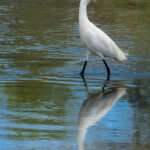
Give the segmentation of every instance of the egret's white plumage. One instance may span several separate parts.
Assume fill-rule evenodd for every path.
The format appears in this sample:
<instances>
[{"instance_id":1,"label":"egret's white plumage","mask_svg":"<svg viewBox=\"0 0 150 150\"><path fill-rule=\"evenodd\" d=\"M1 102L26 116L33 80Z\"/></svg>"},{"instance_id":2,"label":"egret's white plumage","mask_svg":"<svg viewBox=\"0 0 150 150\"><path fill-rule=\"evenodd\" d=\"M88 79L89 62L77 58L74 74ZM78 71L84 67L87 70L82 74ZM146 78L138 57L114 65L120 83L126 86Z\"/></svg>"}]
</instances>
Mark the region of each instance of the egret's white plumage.
<instances>
[{"instance_id":1,"label":"egret's white plumage","mask_svg":"<svg viewBox=\"0 0 150 150\"><path fill-rule=\"evenodd\" d=\"M95 26L92 22L89 21L87 14L87 6L90 2L92 0L81 0L80 4L79 13L79 22L80 34L81 40L83 43L88 49L88 50L84 67L83 68L81 73L83 76L88 59L89 58L91 54L95 54L101 57L102 58L107 69L108 75L110 75L110 71L109 68L104 59L105 57L109 57L114 59L120 62L124 62L126 60L126 56L124 54L111 38L101 30Z\"/></svg>"}]
</instances>

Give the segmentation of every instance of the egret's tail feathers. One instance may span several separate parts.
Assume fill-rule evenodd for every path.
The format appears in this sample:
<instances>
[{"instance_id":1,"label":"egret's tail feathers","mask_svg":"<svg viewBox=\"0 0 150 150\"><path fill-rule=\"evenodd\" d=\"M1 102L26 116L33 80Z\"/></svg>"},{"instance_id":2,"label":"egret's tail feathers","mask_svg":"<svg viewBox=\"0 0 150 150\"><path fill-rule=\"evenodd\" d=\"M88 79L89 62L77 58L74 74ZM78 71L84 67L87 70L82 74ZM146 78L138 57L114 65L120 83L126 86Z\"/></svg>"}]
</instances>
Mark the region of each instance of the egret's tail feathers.
<instances>
[{"instance_id":1,"label":"egret's tail feathers","mask_svg":"<svg viewBox=\"0 0 150 150\"><path fill-rule=\"evenodd\" d=\"M117 60L121 62L125 62L127 59L124 53L120 50L119 52L118 50L117 56Z\"/></svg>"},{"instance_id":2,"label":"egret's tail feathers","mask_svg":"<svg viewBox=\"0 0 150 150\"><path fill-rule=\"evenodd\" d=\"M113 51L114 49L115 54L114 58L118 61L121 62L125 62L127 59L125 55L118 46L114 43L112 45Z\"/></svg>"}]
</instances>

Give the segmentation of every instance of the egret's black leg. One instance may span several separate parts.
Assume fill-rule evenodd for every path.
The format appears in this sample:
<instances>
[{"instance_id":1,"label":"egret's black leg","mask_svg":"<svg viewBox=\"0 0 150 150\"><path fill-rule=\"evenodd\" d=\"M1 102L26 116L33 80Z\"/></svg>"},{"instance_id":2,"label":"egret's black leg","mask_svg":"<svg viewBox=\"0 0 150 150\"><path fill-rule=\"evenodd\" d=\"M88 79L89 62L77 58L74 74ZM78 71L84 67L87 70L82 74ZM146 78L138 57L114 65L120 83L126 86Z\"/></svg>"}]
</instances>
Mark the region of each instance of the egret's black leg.
<instances>
[{"instance_id":1,"label":"egret's black leg","mask_svg":"<svg viewBox=\"0 0 150 150\"><path fill-rule=\"evenodd\" d=\"M105 60L103 58L103 61L106 67L107 71L107 80L111 79L110 78L110 70Z\"/></svg>"},{"instance_id":2,"label":"egret's black leg","mask_svg":"<svg viewBox=\"0 0 150 150\"><path fill-rule=\"evenodd\" d=\"M84 75L81 75L81 77L83 81L85 87L87 87L87 83L85 77L84 79Z\"/></svg>"},{"instance_id":3,"label":"egret's black leg","mask_svg":"<svg viewBox=\"0 0 150 150\"><path fill-rule=\"evenodd\" d=\"M84 72L87 64L87 61L85 61L84 65L80 74L82 76L84 76Z\"/></svg>"}]
</instances>

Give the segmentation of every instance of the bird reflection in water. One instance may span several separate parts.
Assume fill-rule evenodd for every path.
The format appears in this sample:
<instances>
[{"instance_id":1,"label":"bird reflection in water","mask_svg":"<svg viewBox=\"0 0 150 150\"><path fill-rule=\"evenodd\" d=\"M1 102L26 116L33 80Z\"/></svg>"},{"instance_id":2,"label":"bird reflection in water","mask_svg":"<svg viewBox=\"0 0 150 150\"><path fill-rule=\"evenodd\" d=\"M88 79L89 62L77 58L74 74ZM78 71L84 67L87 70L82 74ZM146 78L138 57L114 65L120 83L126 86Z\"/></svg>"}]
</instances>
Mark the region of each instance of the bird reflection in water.
<instances>
[{"instance_id":1,"label":"bird reflection in water","mask_svg":"<svg viewBox=\"0 0 150 150\"><path fill-rule=\"evenodd\" d=\"M124 88L121 86L112 86L111 88L111 84L105 91L106 83L104 85L101 92L96 94L92 93L89 93L89 91L85 79L83 78L84 85L86 89L87 94L87 98L83 103L82 107L80 109L78 120L78 149L81 150L85 150L84 146L84 142L87 131L90 126L94 125L97 121L102 119L107 113L114 105L120 97L121 98L125 93L125 88Z\"/></svg>"}]
</instances>

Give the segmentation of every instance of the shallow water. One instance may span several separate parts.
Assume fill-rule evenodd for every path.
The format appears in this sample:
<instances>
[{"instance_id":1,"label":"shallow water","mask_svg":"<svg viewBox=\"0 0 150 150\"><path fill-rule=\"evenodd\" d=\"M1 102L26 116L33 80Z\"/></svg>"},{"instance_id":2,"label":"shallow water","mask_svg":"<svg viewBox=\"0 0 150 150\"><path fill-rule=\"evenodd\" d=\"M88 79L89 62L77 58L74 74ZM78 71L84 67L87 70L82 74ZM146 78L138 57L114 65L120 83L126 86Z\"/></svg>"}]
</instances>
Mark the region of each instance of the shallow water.
<instances>
[{"instance_id":1,"label":"shallow water","mask_svg":"<svg viewBox=\"0 0 150 150\"><path fill-rule=\"evenodd\" d=\"M95 57L91 58L88 64L84 81L79 75L85 58L86 50L80 41L78 23L78 10L79 0L72 1L64 0L59 1L53 0L41 1L43 0L21 0L17 1L1 0L0 5L0 93L0 150L28 150L54 150L58 149L65 150L105 150L125 150L150 150L150 144L150 66L150 20L149 16L150 12L150 2L146 0L131 0L98 1L89 5L89 19L111 36L124 52L128 53L128 61L124 64L117 63L109 59L107 60L112 72L110 83L105 83L106 75L106 71L102 62L99 58Z\"/></svg>"}]
</instances>

